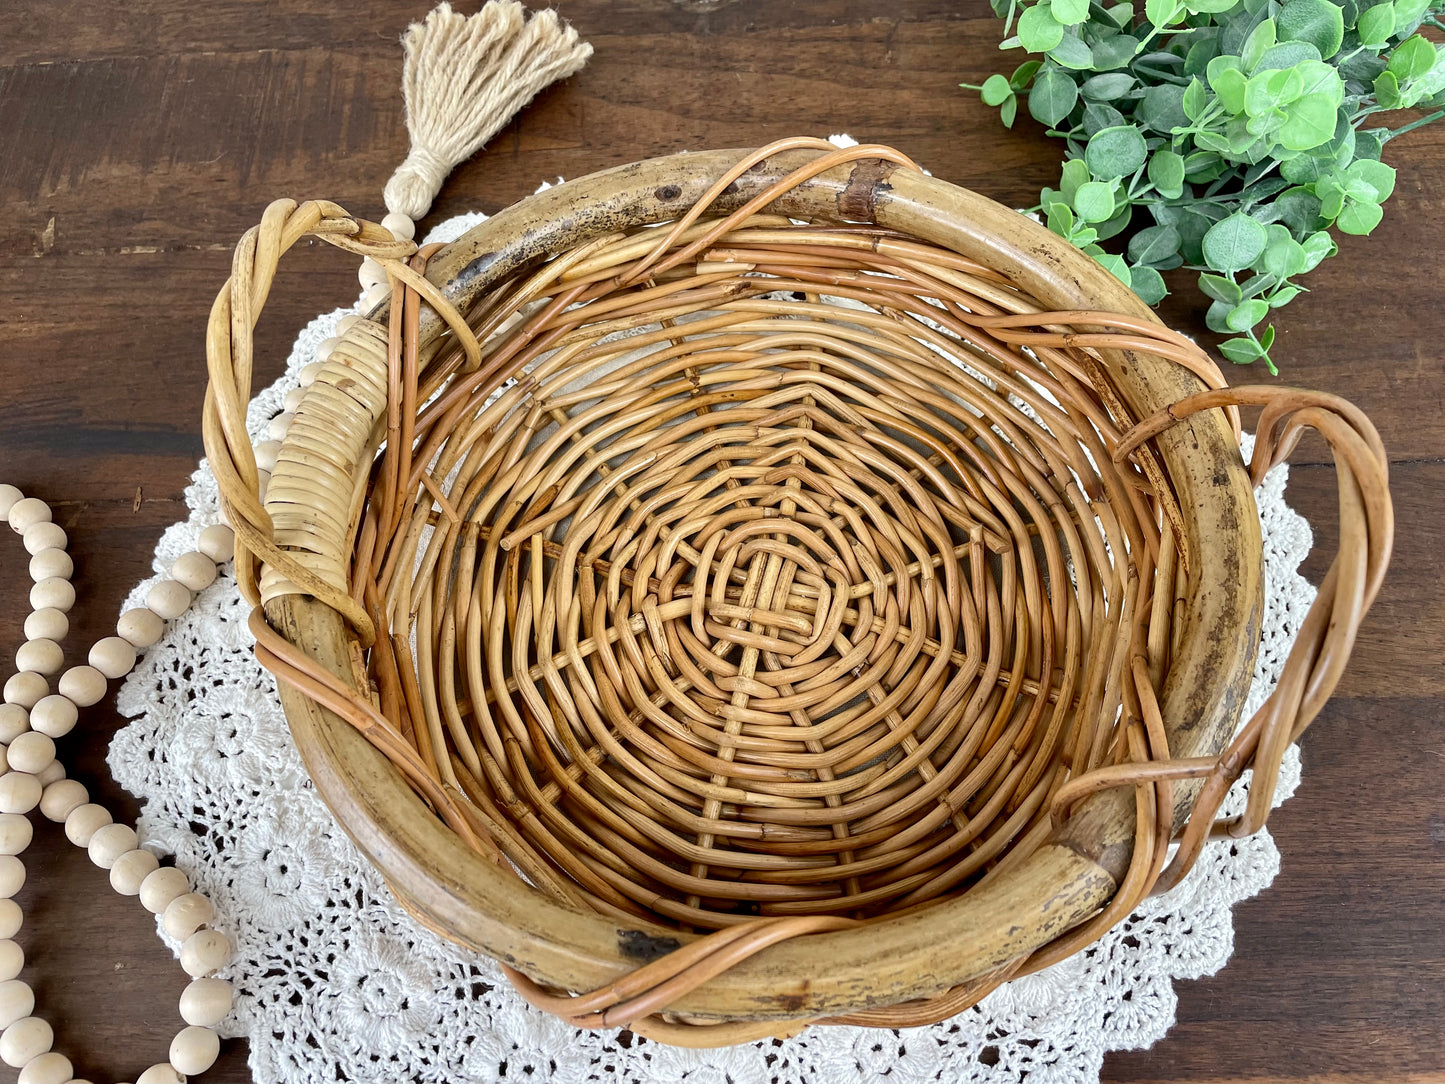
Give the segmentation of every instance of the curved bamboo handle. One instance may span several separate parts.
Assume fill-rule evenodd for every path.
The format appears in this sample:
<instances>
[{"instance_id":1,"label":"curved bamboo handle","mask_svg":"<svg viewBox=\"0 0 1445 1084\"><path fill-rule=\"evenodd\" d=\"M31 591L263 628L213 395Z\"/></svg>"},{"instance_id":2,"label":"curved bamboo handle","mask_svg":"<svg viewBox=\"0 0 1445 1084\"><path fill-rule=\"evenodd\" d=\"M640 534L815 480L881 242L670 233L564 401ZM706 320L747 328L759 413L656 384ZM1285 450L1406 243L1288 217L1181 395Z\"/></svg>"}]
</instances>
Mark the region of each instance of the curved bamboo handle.
<instances>
[{"instance_id":1,"label":"curved bamboo handle","mask_svg":"<svg viewBox=\"0 0 1445 1084\"><path fill-rule=\"evenodd\" d=\"M1292 387L1256 386L1207 391L1186 398L1137 424L1123 435L1112 456L1119 465L1147 440L1197 412L1218 407L1262 405L1250 470L1255 486L1292 452L1306 428L1315 428L1330 444L1338 475L1340 522L1339 550L1305 619L1273 693L1216 759L1166 760L1117 766L1084 776L1061 789L1055 808L1062 808L1101 787L1186 778L1205 780L1192 806L1175 858L1154 883L1155 893L1172 888L1192 866L1208 838L1226 835L1240 838L1258 831L1266 823L1284 753L1318 714L1340 679L1365 615L1377 595L1392 550L1394 522L1388 487L1388 458L1376 428L1358 407L1338 396ZM1248 767L1255 771L1245 812L1237 818L1216 821L1217 812L1231 786Z\"/></svg>"}]
</instances>

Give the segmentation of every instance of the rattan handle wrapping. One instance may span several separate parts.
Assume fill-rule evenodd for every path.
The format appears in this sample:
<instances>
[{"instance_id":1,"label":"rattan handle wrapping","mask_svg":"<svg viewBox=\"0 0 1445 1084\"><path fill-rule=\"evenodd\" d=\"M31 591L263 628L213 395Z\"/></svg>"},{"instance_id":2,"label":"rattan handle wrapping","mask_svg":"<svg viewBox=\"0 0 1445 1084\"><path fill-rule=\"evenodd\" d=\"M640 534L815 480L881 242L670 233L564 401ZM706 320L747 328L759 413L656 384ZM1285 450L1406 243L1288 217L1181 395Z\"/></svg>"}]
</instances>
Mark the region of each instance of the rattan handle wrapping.
<instances>
[{"instance_id":1,"label":"rattan handle wrapping","mask_svg":"<svg viewBox=\"0 0 1445 1084\"><path fill-rule=\"evenodd\" d=\"M288 684L357 728L392 761L455 832L508 871L505 836L495 817L432 769L399 731L368 684L366 664L353 646L350 678L321 665L273 629L258 607L263 599L308 595L345 617L364 647L390 634L393 649L405 651L396 631L378 626L376 603L339 557L376 545L361 521L370 465L382 443L411 452L411 420L400 406L426 397L419 375L424 366L488 376L463 315L422 277L423 259L399 263L414 251L329 204L280 204L238 246L235 269L213 312L207 352L213 382L206 401L205 439L227 515L238 531L237 574L243 595L254 605L259 658ZM1264 403L1253 466L1256 478L1291 450L1306 425L1319 429L1334 447L1341 478L1341 551L1307 620L1277 691L1219 757L1176 757L1147 653L1128 659L1121 761L1086 772L1050 792L1051 807L1061 822L1101 791L1135 788L1135 832L1124 857L1090 857L1118 883L1104 909L1036 951L995 956L1000 965L936 997L834 1016L828 1022L907 1027L954 1014L1011 975L1036 969L1093 941L1153 889L1173 883L1194 862L1228 786L1249 766L1257 779L1245 817L1222 829L1244 835L1262 825L1283 751L1316 714L1336 682L1388 559L1392 526L1385 457L1376 432L1357 410L1339 399L1291 389L1217 389L1188 397L1133 427L1108 449L1122 474L1162 482L1157 455L1142 446L1200 409ZM386 263L397 291L388 329L368 319L349 332L322 385L326 396L306 401L264 505L244 425L251 378L250 335L281 254L307 232ZM698 1027L652 1016L770 945L807 934L855 927L859 921L836 914L748 921L684 943L677 949L582 998L548 990L518 970L510 973L531 1000L581 1026L629 1025L672 1042L714 1045L780 1032L777 1019ZM1095 350L1141 350L1186 360L1203 376L1211 368L1174 334L1131 315L1091 311L1036 312L979 318L992 336L1036 350L1068 351L1087 361ZM1183 783L1202 780L1174 865L1163 870ZM544 866L523 867L534 882L566 899L571 890ZM1126 418L1129 408L1101 375L1101 395ZM408 461L388 465L386 476L407 477ZM851 159L821 155L818 172ZM444 346L434 332L444 322L454 333ZM432 493L444 515L456 515L442 494Z\"/></svg>"}]
</instances>

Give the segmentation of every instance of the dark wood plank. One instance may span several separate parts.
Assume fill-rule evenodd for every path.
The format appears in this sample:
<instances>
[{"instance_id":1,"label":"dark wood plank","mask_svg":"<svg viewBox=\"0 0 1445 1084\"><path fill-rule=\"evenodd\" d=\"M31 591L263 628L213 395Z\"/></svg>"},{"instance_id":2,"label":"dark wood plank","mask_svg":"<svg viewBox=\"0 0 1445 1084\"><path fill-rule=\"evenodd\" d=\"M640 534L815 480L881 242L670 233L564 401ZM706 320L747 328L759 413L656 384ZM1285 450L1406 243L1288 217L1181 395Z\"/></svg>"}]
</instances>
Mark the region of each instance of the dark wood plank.
<instances>
[{"instance_id":1,"label":"dark wood plank","mask_svg":"<svg viewBox=\"0 0 1445 1084\"><path fill-rule=\"evenodd\" d=\"M0 368L6 390L0 424L0 475L52 501L73 537L82 594L72 645L105 635L128 588L147 572L156 535L183 512L180 494L198 457L204 315L229 266L230 247L273 197L326 195L361 213L379 215L381 186L405 150L397 36L425 8L363 0L356 3L16 0L0 7ZM1350 395L1374 416L1392 452L1400 531L1394 568L1341 692L1305 740L1305 786L1271 823L1285 859L1276 886L1239 909L1236 956L1217 978L1180 985L1180 1022L1155 1050L1108 1058L1106 1080L1384 1080L1445 1078L1441 879L1445 857L1441 783L1445 565L1433 544L1445 491L1445 378L1439 360L1445 313L1438 305L1445 129L1427 128L1390 146L1400 183L1374 238L1346 240L1279 320L1284 380ZM786 133L842 131L899 146L934 171L1013 205L1028 205L1057 173L1060 148L1025 117L1012 133L958 84L1006 66L996 48L999 26L982 0L817 0L813 3L559 0L556 5L598 50L586 71L546 93L447 185L435 215L501 208L548 180L684 148L753 145ZM22 935L43 1010L56 1025L58 1043L92 1079L130 1078L166 1052L183 978L135 901L120 900L56 827L38 827ZM258 333L258 382L273 379L296 329L309 316L355 297L351 265L321 245L289 258ZM61 745L76 775L128 816L136 807L109 779L103 756L119 718L104 709ZM1290 498L1314 523L1321 548L1307 568L1318 579L1333 538L1333 478L1323 465L1296 469ZM1163 310L1170 323L1205 337L1198 296L1184 289ZM25 587L22 553L11 540L0 555L0 598ZM229 1042L208 1080L245 1081L245 1043ZM8 664L24 614L0 608L0 663ZM1319 442L1300 448L1302 464L1327 461Z\"/></svg>"}]
</instances>

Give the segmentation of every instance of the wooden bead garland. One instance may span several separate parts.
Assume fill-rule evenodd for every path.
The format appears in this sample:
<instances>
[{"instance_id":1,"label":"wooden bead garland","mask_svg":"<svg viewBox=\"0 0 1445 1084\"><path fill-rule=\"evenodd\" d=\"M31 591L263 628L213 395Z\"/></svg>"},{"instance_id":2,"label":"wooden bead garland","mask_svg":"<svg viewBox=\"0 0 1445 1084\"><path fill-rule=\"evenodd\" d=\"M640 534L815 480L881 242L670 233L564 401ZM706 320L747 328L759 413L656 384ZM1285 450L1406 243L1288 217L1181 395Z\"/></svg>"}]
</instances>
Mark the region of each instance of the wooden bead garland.
<instances>
[{"instance_id":1,"label":"wooden bead garland","mask_svg":"<svg viewBox=\"0 0 1445 1084\"><path fill-rule=\"evenodd\" d=\"M217 576L217 566L234 556L234 534L222 523L202 531L197 550L176 558L169 579L156 584L147 595L147 605L121 614L114 635L98 641L87 654L88 664L65 669L61 642L70 628L66 613L74 605L73 566L64 529L53 523L50 507L9 484L0 484L0 514L21 537L31 556L31 612L24 624L26 642L14 653L18 671L4 683L4 703L0 705L0 1061L19 1069L19 1084L64 1084L73 1080L73 1063L51 1049L54 1037L50 1024L36 1016L33 988L18 977L24 965L24 952L13 939L24 919L13 897L25 884L26 870L20 857L34 837L28 814L37 808L49 820L63 824L67 838L108 873L112 887L121 894L137 896L171 936L184 940L180 963L192 979L179 1001L184 1024L171 1044L167 1061L153 1064L137 1078L137 1084L176 1084L211 1067L219 1054L219 1039L214 1029L232 1008L231 985L212 974L230 960L232 946L224 935L208 927L215 915L211 901L193 890L183 871L161 866L155 854L141 847L134 828L117 822L105 808L90 801L86 786L69 778L55 756L55 740L74 729L81 709L105 698L108 681L124 677L135 665L138 651L159 641L166 621L180 615ZM48 676L60 674L52 693Z\"/></svg>"}]
</instances>

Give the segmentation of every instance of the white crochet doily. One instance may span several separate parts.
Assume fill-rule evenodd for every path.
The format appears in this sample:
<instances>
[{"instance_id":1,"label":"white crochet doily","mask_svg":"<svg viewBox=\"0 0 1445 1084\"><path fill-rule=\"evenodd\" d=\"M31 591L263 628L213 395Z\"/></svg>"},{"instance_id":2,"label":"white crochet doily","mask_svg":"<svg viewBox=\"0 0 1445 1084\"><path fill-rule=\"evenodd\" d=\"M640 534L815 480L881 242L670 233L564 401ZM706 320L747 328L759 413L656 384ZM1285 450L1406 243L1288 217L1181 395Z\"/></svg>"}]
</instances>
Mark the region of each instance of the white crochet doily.
<instances>
[{"instance_id":1,"label":"white crochet doily","mask_svg":"<svg viewBox=\"0 0 1445 1084\"><path fill-rule=\"evenodd\" d=\"M236 986L235 1010L219 1027L223 1035L249 1037L251 1070L257 1082L370 1081L686 1082L692 1084L887 1081L1083 1082L1097 1079L1106 1050L1146 1047L1162 1037L1175 1018L1174 980L1214 974L1233 951L1231 906L1268 886L1280 866L1270 835L1209 845L1194 871L1175 891L1154 900L1088 950L1042 973L1004 985L973 1009L939 1025L901 1031L819 1026L792 1040L701 1051L675 1049L614 1031L579 1032L523 1003L490 960L463 950L419 926L398 906L317 797L291 742L272 678L253 660L246 610L225 573L144 657L119 694L119 710L133 721L114 738L108 760L116 779L143 801L138 834L156 853L169 854L216 906L216 924L236 945L235 959L222 974ZM1263 636L1248 712L1268 694L1315 590L1296 573L1312 542L1308 524L1283 501L1287 468L1279 467L1257 493L1265 544L1267 599ZM158 574L219 515L215 482L203 462L186 494L191 516L165 532L155 552ZM285 378L256 396L249 413L253 436L262 430L343 311L314 319L296 340ZM1292 794L1300 776L1297 751L1289 751L1275 802ZM440 226L429 240L454 237L482 216L462 216ZM151 580L136 587L127 605L139 605Z\"/></svg>"}]
</instances>

